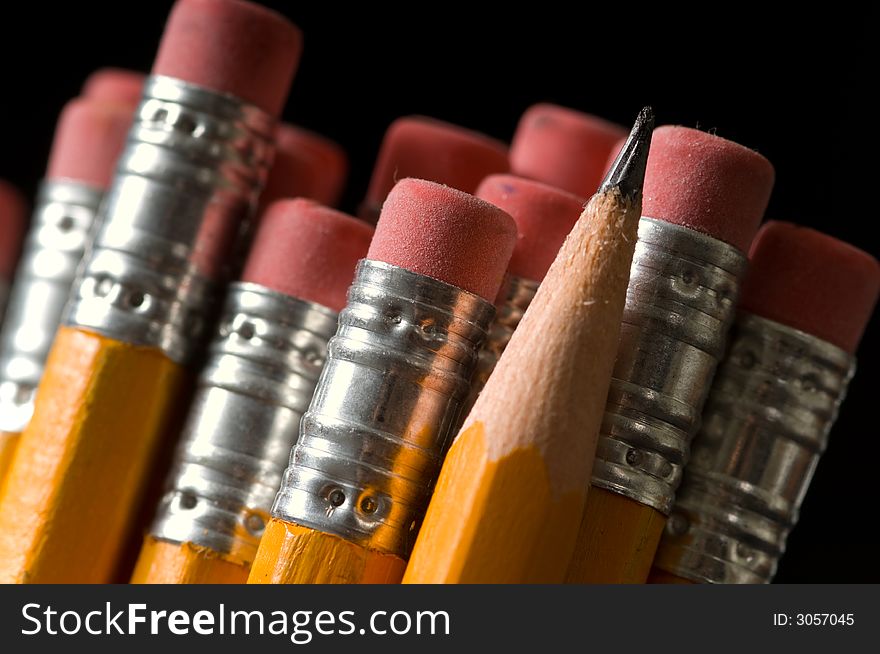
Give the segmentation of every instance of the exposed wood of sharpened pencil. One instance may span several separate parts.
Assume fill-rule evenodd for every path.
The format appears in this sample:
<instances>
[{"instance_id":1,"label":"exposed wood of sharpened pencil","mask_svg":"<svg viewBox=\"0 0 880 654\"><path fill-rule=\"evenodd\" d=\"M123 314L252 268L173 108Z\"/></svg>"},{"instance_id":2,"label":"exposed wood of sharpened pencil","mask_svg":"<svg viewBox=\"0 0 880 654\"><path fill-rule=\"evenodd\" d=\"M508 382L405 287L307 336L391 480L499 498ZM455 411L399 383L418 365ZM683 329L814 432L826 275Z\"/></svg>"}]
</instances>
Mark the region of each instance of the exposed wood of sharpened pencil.
<instances>
[{"instance_id":1,"label":"exposed wood of sharpened pencil","mask_svg":"<svg viewBox=\"0 0 880 654\"><path fill-rule=\"evenodd\" d=\"M449 453L404 578L404 583L552 583L562 581L575 543L589 483L593 457L613 368L641 209L641 189L653 125L650 109L642 111L629 139L596 196L591 199L560 252Z\"/></svg>"}]
</instances>

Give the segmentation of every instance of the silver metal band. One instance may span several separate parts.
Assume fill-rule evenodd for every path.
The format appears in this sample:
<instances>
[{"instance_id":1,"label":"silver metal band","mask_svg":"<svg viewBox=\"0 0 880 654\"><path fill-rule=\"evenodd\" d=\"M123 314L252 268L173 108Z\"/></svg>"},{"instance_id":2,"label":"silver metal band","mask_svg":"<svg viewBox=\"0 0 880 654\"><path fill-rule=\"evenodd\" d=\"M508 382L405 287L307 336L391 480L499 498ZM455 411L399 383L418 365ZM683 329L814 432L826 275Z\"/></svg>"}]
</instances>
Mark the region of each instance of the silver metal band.
<instances>
[{"instance_id":1,"label":"silver metal band","mask_svg":"<svg viewBox=\"0 0 880 654\"><path fill-rule=\"evenodd\" d=\"M743 314L735 325L730 350L719 369L705 407L702 427L694 441L693 454L655 561L657 567L690 580L707 583L765 583L772 580L791 528L796 524L798 512L855 368L854 357L837 347L802 332L756 316Z\"/></svg>"},{"instance_id":2,"label":"silver metal band","mask_svg":"<svg viewBox=\"0 0 880 654\"><path fill-rule=\"evenodd\" d=\"M412 548L444 456L456 428L462 403L467 395L478 352L495 309L484 299L433 279L382 262L363 260L359 265L337 333L330 342L328 359L308 412L304 415L299 439L272 509L272 516L339 536L367 548L407 558Z\"/></svg>"},{"instance_id":3,"label":"silver metal band","mask_svg":"<svg viewBox=\"0 0 880 654\"><path fill-rule=\"evenodd\" d=\"M103 191L72 180L44 181L39 191L31 225L18 268L0 338L0 431L16 433L23 431L32 416L36 389L42 376L46 359L64 311L76 273L91 234Z\"/></svg>"},{"instance_id":4,"label":"silver metal band","mask_svg":"<svg viewBox=\"0 0 880 654\"><path fill-rule=\"evenodd\" d=\"M620 343L596 455L592 484L619 494L668 514L688 456L690 440L698 427L700 414L709 386L724 349L747 261L745 255L734 247L690 229L643 216L640 222L621 330Z\"/></svg>"},{"instance_id":5,"label":"silver metal band","mask_svg":"<svg viewBox=\"0 0 880 654\"><path fill-rule=\"evenodd\" d=\"M252 563L291 449L296 442L301 416L307 409L326 357L327 343L336 331L337 313L323 306L286 296L256 284L237 283L230 286L220 325L202 372L169 479L169 488L162 499L151 532L154 537L179 543L192 542L243 563Z\"/></svg>"},{"instance_id":6,"label":"silver metal band","mask_svg":"<svg viewBox=\"0 0 880 654\"><path fill-rule=\"evenodd\" d=\"M238 259L235 255L271 163L273 148L273 121L267 114L238 100L167 77L155 76L149 78L112 186L102 208L98 232L75 285L65 322L126 342L160 349L173 361L185 363L206 337L218 295Z\"/></svg>"},{"instance_id":7,"label":"silver metal band","mask_svg":"<svg viewBox=\"0 0 880 654\"><path fill-rule=\"evenodd\" d=\"M496 315L490 326L487 340L479 352L476 368L472 379L470 392L462 410L462 417L466 417L489 378L529 305L533 299L539 286L538 282L510 275L508 279L504 302L498 307Z\"/></svg>"}]
</instances>

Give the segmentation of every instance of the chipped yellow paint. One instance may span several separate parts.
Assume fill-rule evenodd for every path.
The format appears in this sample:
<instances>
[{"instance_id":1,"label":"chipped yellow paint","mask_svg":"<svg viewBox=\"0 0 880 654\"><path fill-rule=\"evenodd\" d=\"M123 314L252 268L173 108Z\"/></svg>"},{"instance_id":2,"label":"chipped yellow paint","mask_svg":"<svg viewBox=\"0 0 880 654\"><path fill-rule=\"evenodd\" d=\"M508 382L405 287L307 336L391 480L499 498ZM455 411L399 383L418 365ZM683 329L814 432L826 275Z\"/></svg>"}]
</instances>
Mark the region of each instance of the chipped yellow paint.
<instances>
[{"instance_id":1,"label":"chipped yellow paint","mask_svg":"<svg viewBox=\"0 0 880 654\"><path fill-rule=\"evenodd\" d=\"M135 584L243 584L247 581L250 565L228 560L213 550L191 543L174 543L146 536L131 582Z\"/></svg>"},{"instance_id":2,"label":"chipped yellow paint","mask_svg":"<svg viewBox=\"0 0 880 654\"><path fill-rule=\"evenodd\" d=\"M248 580L249 584L391 584L400 583L406 563L398 557L364 548L339 537L273 518L268 524L263 536Z\"/></svg>"}]
</instances>

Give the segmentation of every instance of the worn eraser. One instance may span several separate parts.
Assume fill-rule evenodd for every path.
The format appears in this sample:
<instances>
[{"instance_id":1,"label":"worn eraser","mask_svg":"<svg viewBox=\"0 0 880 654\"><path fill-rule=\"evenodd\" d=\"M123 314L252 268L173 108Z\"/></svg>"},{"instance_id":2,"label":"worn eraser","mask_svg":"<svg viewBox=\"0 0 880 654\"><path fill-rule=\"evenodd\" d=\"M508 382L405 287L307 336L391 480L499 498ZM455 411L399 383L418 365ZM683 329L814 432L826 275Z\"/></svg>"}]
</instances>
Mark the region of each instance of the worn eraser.
<instances>
[{"instance_id":1,"label":"worn eraser","mask_svg":"<svg viewBox=\"0 0 880 654\"><path fill-rule=\"evenodd\" d=\"M508 269L510 274L538 282L542 281L564 241L581 214L585 203L584 199L566 191L535 181L510 175L494 175L485 179L477 189L476 196L501 208L513 218L517 225L518 237Z\"/></svg>"},{"instance_id":2,"label":"worn eraser","mask_svg":"<svg viewBox=\"0 0 880 654\"><path fill-rule=\"evenodd\" d=\"M233 95L275 116L279 114L284 104L301 55L302 39L300 30L280 14L260 5L240 0L178 0L171 11L153 67L153 74L172 77L222 93Z\"/></svg>"},{"instance_id":3,"label":"worn eraser","mask_svg":"<svg viewBox=\"0 0 880 654\"><path fill-rule=\"evenodd\" d=\"M346 295L353 278L357 262L366 256L373 233L373 227L358 219L305 198L279 200L269 206L261 219L241 280L256 283L284 294L320 304L338 312L346 306Z\"/></svg>"},{"instance_id":4,"label":"worn eraser","mask_svg":"<svg viewBox=\"0 0 880 654\"><path fill-rule=\"evenodd\" d=\"M429 181L409 178L397 183L384 202L368 258L385 262L441 281L480 296L490 302L494 302L516 242L516 224L510 216L498 207L459 190Z\"/></svg>"},{"instance_id":5,"label":"worn eraser","mask_svg":"<svg viewBox=\"0 0 880 654\"><path fill-rule=\"evenodd\" d=\"M739 144L699 130L677 126L661 126L654 131L648 161L643 193L642 214L646 216L690 228L725 242L747 252L767 207L775 178L774 168L765 157Z\"/></svg>"},{"instance_id":6,"label":"worn eraser","mask_svg":"<svg viewBox=\"0 0 880 654\"><path fill-rule=\"evenodd\" d=\"M512 141L510 154L511 172L519 176L531 178L568 191L582 197L590 197L596 192L603 177L606 162L613 146L629 132L626 128L595 116L552 104L543 103L531 106L521 117Z\"/></svg>"},{"instance_id":7,"label":"worn eraser","mask_svg":"<svg viewBox=\"0 0 880 654\"><path fill-rule=\"evenodd\" d=\"M770 221L759 230L750 253L750 268L741 293L740 306L743 310L797 329L829 342L851 353L855 351L876 304L880 290L880 265L873 256L849 244L812 229L790 223Z\"/></svg>"}]
</instances>

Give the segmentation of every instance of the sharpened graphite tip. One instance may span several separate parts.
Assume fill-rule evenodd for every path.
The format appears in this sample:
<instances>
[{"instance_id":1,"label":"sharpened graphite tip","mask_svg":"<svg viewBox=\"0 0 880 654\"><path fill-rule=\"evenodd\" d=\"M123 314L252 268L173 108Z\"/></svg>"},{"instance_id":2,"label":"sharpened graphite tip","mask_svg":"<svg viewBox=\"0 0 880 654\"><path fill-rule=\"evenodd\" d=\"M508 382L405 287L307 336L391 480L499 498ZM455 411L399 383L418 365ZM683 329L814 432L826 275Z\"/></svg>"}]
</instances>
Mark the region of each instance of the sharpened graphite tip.
<instances>
[{"instance_id":1,"label":"sharpened graphite tip","mask_svg":"<svg viewBox=\"0 0 880 654\"><path fill-rule=\"evenodd\" d=\"M644 107L639 113L629 136L597 191L603 193L617 187L624 196L634 199L641 195L642 191L650 146L654 125L654 115L651 107Z\"/></svg>"}]
</instances>

